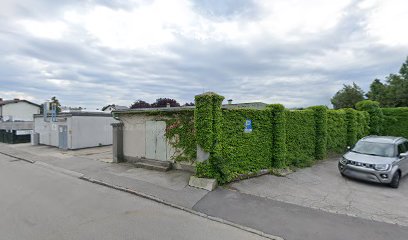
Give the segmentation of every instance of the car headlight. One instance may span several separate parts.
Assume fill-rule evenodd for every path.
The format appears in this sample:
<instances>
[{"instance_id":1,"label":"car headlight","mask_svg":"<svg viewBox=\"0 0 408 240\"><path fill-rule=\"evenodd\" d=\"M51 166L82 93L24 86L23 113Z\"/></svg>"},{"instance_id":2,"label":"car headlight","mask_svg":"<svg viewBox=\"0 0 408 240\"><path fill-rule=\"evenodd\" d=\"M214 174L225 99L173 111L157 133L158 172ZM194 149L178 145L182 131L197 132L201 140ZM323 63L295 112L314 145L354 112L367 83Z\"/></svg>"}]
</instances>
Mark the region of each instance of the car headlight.
<instances>
[{"instance_id":1,"label":"car headlight","mask_svg":"<svg viewBox=\"0 0 408 240\"><path fill-rule=\"evenodd\" d=\"M388 164L375 164L374 169L380 171L385 171L389 169L390 165Z\"/></svg>"},{"instance_id":2,"label":"car headlight","mask_svg":"<svg viewBox=\"0 0 408 240\"><path fill-rule=\"evenodd\" d=\"M340 163L345 165L345 163L346 165L348 160L346 158L342 157L340 160Z\"/></svg>"}]
</instances>

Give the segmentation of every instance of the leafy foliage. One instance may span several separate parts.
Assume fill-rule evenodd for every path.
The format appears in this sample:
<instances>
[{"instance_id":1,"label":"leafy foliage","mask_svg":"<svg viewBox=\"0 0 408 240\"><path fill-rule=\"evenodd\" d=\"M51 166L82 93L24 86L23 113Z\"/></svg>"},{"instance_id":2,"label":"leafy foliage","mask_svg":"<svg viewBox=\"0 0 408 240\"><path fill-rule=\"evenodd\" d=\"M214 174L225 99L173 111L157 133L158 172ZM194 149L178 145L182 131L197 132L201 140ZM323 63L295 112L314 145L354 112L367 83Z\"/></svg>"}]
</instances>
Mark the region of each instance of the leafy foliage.
<instances>
[{"instance_id":1,"label":"leafy foliage","mask_svg":"<svg viewBox=\"0 0 408 240\"><path fill-rule=\"evenodd\" d=\"M288 111L286 115L286 140L287 156L287 160L290 164L295 166L300 167L310 166L315 158L315 149L316 145L315 132L315 127L314 110L295 110L293 111Z\"/></svg>"},{"instance_id":2,"label":"leafy foliage","mask_svg":"<svg viewBox=\"0 0 408 240\"><path fill-rule=\"evenodd\" d=\"M286 166L286 127L286 116L287 112L282 104L272 104L267 106L270 110L270 115L272 126L272 162L272 166L278 168L282 168Z\"/></svg>"},{"instance_id":3,"label":"leafy foliage","mask_svg":"<svg viewBox=\"0 0 408 240\"><path fill-rule=\"evenodd\" d=\"M327 110L327 123L328 131L327 129L328 134L327 139L327 151L337 153L342 153L345 149L347 145L347 129L346 112L343 110Z\"/></svg>"},{"instance_id":4,"label":"leafy foliage","mask_svg":"<svg viewBox=\"0 0 408 240\"><path fill-rule=\"evenodd\" d=\"M360 101L364 100L364 94L363 90L356 84L354 83L351 85L344 85L343 89L339 90L333 97L330 102L333 104L334 109L347 108L354 108L355 104Z\"/></svg>"},{"instance_id":5,"label":"leafy foliage","mask_svg":"<svg viewBox=\"0 0 408 240\"><path fill-rule=\"evenodd\" d=\"M368 99L379 102L383 104L385 103L386 90L386 86L378 79L376 79L371 83L369 92L366 95Z\"/></svg>"},{"instance_id":6,"label":"leafy foliage","mask_svg":"<svg viewBox=\"0 0 408 240\"><path fill-rule=\"evenodd\" d=\"M325 106L315 106L308 108L314 111L315 125L315 131L316 135L315 136L316 140L315 151L315 159L320 160L324 159L326 155L327 151L327 107Z\"/></svg>"},{"instance_id":7,"label":"leafy foliage","mask_svg":"<svg viewBox=\"0 0 408 240\"><path fill-rule=\"evenodd\" d=\"M130 107L130 109L146 108L150 108L151 106L150 104L144 101L139 99L140 100L135 101Z\"/></svg>"},{"instance_id":8,"label":"leafy foliage","mask_svg":"<svg viewBox=\"0 0 408 240\"><path fill-rule=\"evenodd\" d=\"M370 90L367 94L367 97L371 100L378 101L382 107L408 107L408 56L406 60L402 65L400 69L398 74L391 74L386 78L386 82L384 85L379 79L375 79L370 86Z\"/></svg>"},{"instance_id":9,"label":"leafy foliage","mask_svg":"<svg viewBox=\"0 0 408 240\"><path fill-rule=\"evenodd\" d=\"M50 108L49 110L53 109L52 108L53 103L56 107L56 112L59 113L61 112L61 105L59 101L56 97L57 96L53 96L51 99L50 104Z\"/></svg>"},{"instance_id":10,"label":"leafy foliage","mask_svg":"<svg viewBox=\"0 0 408 240\"><path fill-rule=\"evenodd\" d=\"M237 177L238 174L253 172L256 172L262 169L267 169L271 167L272 151L272 139L270 134L272 131L272 125L270 119L270 112L265 110L247 109L231 109L222 111L223 116L222 139L222 157L224 162L223 173L225 177L225 181L230 181ZM245 123L247 119L252 120L252 132L248 133L244 133Z\"/></svg>"},{"instance_id":11,"label":"leafy foliage","mask_svg":"<svg viewBox=\"0 0 408 240\"><path fill-rule=\"evenodd\" d=\"M196 159L197 153L197 145L195 136L194 121L194 115L193 111L182 111L184 112L166 113L166 137L171 145L172 145L176 152L174 156L174 161L192 161Z\"/></svg>"},{"instance_id":12,"label":"leafy foliage","mask_svg":"<svg viewBox=\"0 0 408 240\"><path fill-rule=\"evenodd\" d=\"M365 101L361 101L356 104L356 109L362 111L366 111L369 115L369 130L370 134L376 135L380 135L383 119L383 115L379 102L368 100L363 100Z\"/></svg>"},{"instance_id":13,"label":"leafy foliage","mask_svg":"<svg viewBox=\"0 0 408 240\"><path fill-rule=\"evenodd\" d=\"M213 110L213 99L214 93L208 92L210 93L206 93L199 95L195 96L195 100L196 106L194 114L195 122L195 126L197 137L197 143L203 150L207 152L211 152L214 144L214 138L213 125L214 121Z\"/></svg>"},{"instance_id":14,"label":"leafy foliage","mask_svg":"<svg viewBox=\"0 0 408 240\"><path fill-rule=\"evenodd\" d=\"M407 138L408 138L408 107L402 107L400 108L384 108L382 109L384 116L383 128L381 132L383 134L381 135L397 136L401 136Z\"/></svg>"},{"instance_id":15,"label":"leafy foliage","mask_svg":"<svg viewBox=\"0 0 408 240\"><path fill-rule=\"evenodd\" d=\"M151 107L155 108L166 107L168 103L169 105L170 103L170 107L179 107L180 105L175 99L167 98L159 98L158 100L157 98L155 102L151 104Z\"/></svg>"}]
</instances>

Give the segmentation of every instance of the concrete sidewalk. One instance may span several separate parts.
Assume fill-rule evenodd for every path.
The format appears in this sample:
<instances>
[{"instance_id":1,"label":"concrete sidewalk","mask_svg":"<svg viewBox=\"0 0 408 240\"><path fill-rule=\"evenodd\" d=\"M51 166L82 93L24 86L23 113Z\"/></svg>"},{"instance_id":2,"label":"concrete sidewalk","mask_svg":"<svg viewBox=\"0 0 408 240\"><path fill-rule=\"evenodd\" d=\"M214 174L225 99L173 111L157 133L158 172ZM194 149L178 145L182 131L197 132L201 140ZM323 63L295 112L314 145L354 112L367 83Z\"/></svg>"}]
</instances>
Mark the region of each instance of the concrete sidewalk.
<instances>
[{"instance_id":1,"label":"concrete sidewalk","mask_svg":"<svg viewBox=\"0 0 408 240\"><path fill-rule=\"evenodd\" d=\"M128 164L114 164L103 162L87 155L74 156L70 155L59 159L56 154L49 155L31 146L10 147L10 145L0 144L0 153L47 167L57 171L95 183L131 193L159 202L205 217L274 239L281 239L277 235L289 240L302 239L324 240L339 239L359 240L364 239L377 240L383 239L406 240L408 235L408 228L406 227L337 214L329 213L323 211L238 192L220 187L215 191L211 192L187 186L190 173L176 170L165 173L136 168Z\"/></svg>"}]
</instances>

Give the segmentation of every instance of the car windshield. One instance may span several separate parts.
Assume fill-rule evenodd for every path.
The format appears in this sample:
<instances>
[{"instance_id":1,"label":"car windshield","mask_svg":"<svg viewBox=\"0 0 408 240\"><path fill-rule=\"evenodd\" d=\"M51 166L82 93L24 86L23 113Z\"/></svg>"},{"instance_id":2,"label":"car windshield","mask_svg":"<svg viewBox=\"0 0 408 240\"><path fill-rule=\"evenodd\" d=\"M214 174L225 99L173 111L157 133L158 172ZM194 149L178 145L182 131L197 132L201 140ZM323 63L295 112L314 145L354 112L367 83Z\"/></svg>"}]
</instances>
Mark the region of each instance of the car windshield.
<instances>
[{"instance_id":1,"label":"car windshield","mask_svg":"<svg viewBox=\"0 0 408 240\"><path fill-rule=\"evenodd\" d=\"M352 150L354 152L364 154L387 157L394 157L395 155L394 145L393 144L383 143L367 142L363 141L359 141Z\"/></svg>"}]
</instances>

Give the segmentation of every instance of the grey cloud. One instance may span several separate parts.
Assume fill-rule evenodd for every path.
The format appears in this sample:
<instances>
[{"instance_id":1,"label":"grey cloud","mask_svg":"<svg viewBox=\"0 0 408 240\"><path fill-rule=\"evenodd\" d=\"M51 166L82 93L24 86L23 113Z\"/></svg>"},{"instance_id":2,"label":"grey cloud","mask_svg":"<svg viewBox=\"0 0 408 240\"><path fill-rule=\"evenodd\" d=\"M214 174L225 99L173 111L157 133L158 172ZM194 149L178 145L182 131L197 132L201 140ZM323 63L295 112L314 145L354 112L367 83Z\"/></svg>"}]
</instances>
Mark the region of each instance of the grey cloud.
<instances>
[{"instance_id":1,"label":"grey cloud","mask_svg":"<svg viewBox=\"0 0 408 240\"><path fill-rule=\"evenodd\" d=\"M291 43L269 37L244 48L232 42L223 43L216 41L203 42L179 36L176 44L167 45L164 51L177 57L168 57L139 50L112 49L99 46L95 40L89 38L80 26L76 26L75 35L79 38L68 38L56 41L36 38L29 36L19 29L11 28L12 22L0 24L0 53L4 56L0 61L0 76L1 88L8 91L21 91L34 96L41 101L55 95L66 105L94 108L113 103L129 106L133 100L142 99L151 102L160 97L171 97L183 102L193 101L194 95L209 90L215 91L237 101L250 101L281 102L290 107L323 104L329 105L330 98L341 84L354 81L366 89L371 81L376 77L382 78L392 72L396 72L406 55L408 49L394 48L371 43L364 35L364 28L356 23L362 19L361 13L351 7L338 26L323 33L306 35L302 41ZM222 20L238 17L249 19L256 15L257 10L250 1L226 1L195 1L197 11L207 17ZM331 63L325 62L315 64L314 59L327 55L330 60L331 52L351 50L356 57L358 64L337 62ZM50 9L59 10L74 6L65 2L60 4L43 1L32 7L33 14L19 10L23 16L38 17ZM112 8L130 8L127 4L123 4L119 1L89 1L85 4L103 4ZM47 65L47 76L28 63L31 59ZM57 86L45 79L58 79L68 81L68 85Z\"/></svg>"}]
</instances>

